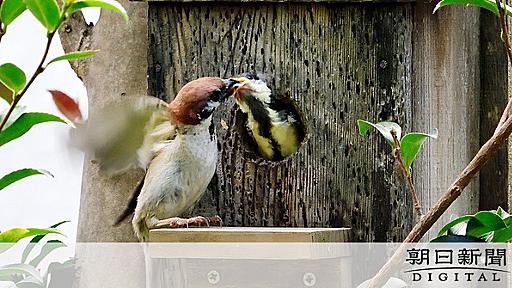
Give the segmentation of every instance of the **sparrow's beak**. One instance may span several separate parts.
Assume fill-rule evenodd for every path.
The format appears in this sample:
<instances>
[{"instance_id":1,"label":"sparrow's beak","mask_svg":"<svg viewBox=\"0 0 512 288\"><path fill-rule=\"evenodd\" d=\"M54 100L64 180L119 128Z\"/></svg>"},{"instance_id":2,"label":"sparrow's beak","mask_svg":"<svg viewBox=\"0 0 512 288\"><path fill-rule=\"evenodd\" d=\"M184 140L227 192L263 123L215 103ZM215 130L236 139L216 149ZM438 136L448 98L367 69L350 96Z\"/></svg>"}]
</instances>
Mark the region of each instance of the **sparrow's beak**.
<instances>
[{"instance_id":1,"label":"sparrow's beak","mask_svg":"<svg viewBox=\"0 0 512 288\"><path fill-rule=\"evenodd\" d=\"M244 91L249 91L251 90L250 86L251 82L248 78L242 77L238 77L240 78L233 78L225 79L226 86L228 90L228 91L227 95L233 95L236 99L240 101L243 97Z\"/></svg>"}]
</instances>

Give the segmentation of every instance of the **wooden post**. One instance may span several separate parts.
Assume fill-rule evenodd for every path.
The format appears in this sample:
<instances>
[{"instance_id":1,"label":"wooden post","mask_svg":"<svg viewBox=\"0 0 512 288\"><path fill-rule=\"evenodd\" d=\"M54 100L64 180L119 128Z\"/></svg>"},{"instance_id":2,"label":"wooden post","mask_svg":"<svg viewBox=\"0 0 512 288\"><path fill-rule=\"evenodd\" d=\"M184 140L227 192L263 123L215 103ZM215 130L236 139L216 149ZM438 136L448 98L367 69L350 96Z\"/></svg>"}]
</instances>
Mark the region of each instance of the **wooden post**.
<instances>
[{"instance_id":1,"label":"wooden post","mask_svg":"<svg viewBox=\"0 0 512 288\"><path fill-rule=\"evenodd\" d=\"M420 200L426 211L435 203L478 150L480 142L479 131L479 102L480 84L479 61L479 19L480 11L476 8L458 6L446 7L432 15L435 3L417 3L414 9L413 54L413 130L424 131L437 127L439 131L438 139L427 144L420 154L413 168L416 187L421 194ZM443 224L450 220L451 215L459 216L477 211L479 206L479 184L477 178L466 188L464 193L424 238L432 239Z\"/></svg>"},{"instance_id":2,"label":"wooden post","mask_svg":"<svg viewBox=\"0 0 512 288\"><path fill-rule=\"evenodd\" d=\"M492 135L507 103L508 97L508 62L504 44L500 36L501 29L498 18L495 14L483 9L480 12L480 67L481 83L480 106L480 144L485 143ZM503 145L495 155L485 164L480 173L480 210L488 210L495 209L499 206L506 210L508 209L508 181L509 166L507 147L509 145Z\"/></svg>"}]
</instances>

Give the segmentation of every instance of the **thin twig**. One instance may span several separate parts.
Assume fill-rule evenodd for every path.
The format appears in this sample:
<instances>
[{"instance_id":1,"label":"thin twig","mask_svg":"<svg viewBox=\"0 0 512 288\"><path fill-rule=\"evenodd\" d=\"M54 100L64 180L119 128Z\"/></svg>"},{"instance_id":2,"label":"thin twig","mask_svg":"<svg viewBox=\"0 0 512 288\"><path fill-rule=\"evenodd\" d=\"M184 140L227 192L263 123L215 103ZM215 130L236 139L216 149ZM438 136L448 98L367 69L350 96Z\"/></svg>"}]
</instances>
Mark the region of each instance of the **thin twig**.
<instances>
[{"instance_id":1,"label":"thin twig","mask_svg":"<svg viewBox=\"0 0 512 288\"><path fill-rule=\"evenodd\" d=\"M44 53L40 62L36 70L30 79L20 93L15 96L6 114L2 120L0 124L0 131L2 131L7 122L8 119L14 110L17 104L21 99L37 77L41 74L44 70L43 66L46 60L52 40L56 32L52 32L47 35L47 41Z\"/></svg>"},{"instance_id":2,"label":"thin twig","mask_svg":"<svg viewBox=\"0 0 512 288\"><path fill-rule=\"evenodd\" d=\"M403 255L407 247L406 243L418 242L423 236L443 214L449 207L461 194L463 190L470 182L483 165L505 140L509 137L512 132L512 118L508 118L506 121L498 130L481 148L471 161L448 189L432 208L428 212L413 228L401 246L382 268L372 280L369 286L371 288L381 287L389 278L393 272L395 267L400 264Z\"/></svg>"},{"instance_id":3,"label":"thin twig","mask_svg":"<svg viewBox=\"0 0 512 288\"><path fill-rule=\"evenodd\" d=\"M419 220L424 216L421 205L418 199L415 187L412 181L412 176L408 169L405 166L403 158L401 152L401 147L395 130L391 128L391 134L394 142L395 148L396 158L398 159L399 165L405 177L410 191L412 196L413 201L413 205Z\"/></svg>"}]
</instances>

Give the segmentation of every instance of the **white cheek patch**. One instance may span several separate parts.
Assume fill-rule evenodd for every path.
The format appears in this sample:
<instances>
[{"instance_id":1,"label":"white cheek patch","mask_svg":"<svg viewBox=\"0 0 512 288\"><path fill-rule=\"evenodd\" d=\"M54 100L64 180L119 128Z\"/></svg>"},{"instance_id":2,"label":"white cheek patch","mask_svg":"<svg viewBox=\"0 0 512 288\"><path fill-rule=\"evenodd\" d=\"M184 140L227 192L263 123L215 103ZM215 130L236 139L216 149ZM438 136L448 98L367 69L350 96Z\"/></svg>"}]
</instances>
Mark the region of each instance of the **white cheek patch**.
<instances>
[{"instance_id":1,"label":"white cheek patch","mask_svg":"<svg viewBox=\"0 0 512 288\"><path fill-rule=\"evenodd\" d=\"M213 112L220 104L220 102L212 101L209 100L201 111L201 113L197 114L197 116L199 120L203 120L203 118L207 118L210 117ZM205 111L208 116L209 117L202 117L202 114L205 113Z\"/></svg>"},{"instance_id":2,"label":"white cheek patch","mask_svg":"<svg viewBox=\"0 0 512 288\"><path fill-rule=\"evenodd\" d=\"M210 101L208 101L206 107L210 108L208 109L213 109L217 108L220 104L220 102Z\"/></svg>"},{"instance_id":3,"label":"white cheek patch","mask_svg":"<svg viewBox=\"0 0 512 288\"><path fill-rule=\"evenodd\" d=\"M251 80L250 88L253 92L252 95L259 100L264 103L270 104L271 100L271 96L270 98L271 93L271 89L266 85L266 83L261 80Z\"/></svg>"}]
</instances>

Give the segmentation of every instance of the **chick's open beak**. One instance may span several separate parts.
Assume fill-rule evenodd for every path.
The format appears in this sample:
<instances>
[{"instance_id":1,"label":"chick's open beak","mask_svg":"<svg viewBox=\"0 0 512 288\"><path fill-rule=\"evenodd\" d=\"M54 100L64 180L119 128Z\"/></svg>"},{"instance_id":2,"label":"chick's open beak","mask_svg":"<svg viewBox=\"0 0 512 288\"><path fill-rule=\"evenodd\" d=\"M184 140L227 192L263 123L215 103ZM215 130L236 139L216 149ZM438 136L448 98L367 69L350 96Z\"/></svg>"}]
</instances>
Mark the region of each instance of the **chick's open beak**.
<instances>
[{"instance_id":1,"label":"chick's open beak","mask_svg":"<svg viewBox=\"0 0 512 288\"><path fill-rule=\"evenodd\" d=\"M226 87L227 87L228 95L232 95L239 100L243 97L243 91L251 90L250 87L251 81L248 79L244 77L240 77L238 78L233 78L225 79Z\"/></svg>"}]
</instances>

